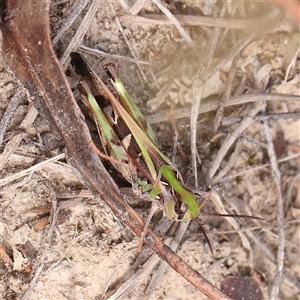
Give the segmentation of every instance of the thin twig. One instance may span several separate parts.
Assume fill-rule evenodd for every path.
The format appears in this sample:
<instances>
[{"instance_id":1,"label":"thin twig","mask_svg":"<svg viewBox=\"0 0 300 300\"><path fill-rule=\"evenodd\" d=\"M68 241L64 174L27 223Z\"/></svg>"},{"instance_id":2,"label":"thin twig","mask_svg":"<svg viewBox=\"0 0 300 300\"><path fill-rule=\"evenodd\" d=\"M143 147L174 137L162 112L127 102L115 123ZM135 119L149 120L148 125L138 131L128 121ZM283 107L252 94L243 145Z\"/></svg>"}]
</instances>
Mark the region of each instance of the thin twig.
<instances>
[{"instance_id":1,"label":"thin twig","mask_svg":"<svg viewBox=\"0 0 300 300\"><path fill-rule=\"evenodd\" d=\"M226 177L221 180L221 182L228 181L229 179L229 181L237 177L242 176L250 172L253 172L270 166L270 163L262 165L246 170L245 170L241 172L237 173L234 175ZM292 155L281 159L276 162L280 163L293 159L300 157L300 153L297 153ZM218 183L214 181L213 181L213 183Z\"/></svg>"},{"instance_id":2,"label":"thin twig","mask_svg":"<svg viewBox=\"0 0 300 300\"><path fill-rule=\"evenodd\" d=\"M180 23L166 7L162 4L160 0L152 0L152 1L166 16L177 29L181 35L186 41L190 46L194 46L194 43L190 36L189 36L181 25Z\"/></svg>"},{"instance_id":3,"label":"thin twig","mask_svg":"<svg viewBox=\"0 0 300 300\"><path fill-rule=\"evenodd\" d=\"M125 34L122 26L120 22L118 17L116 17L115 20L115 22L124 39L124 40L132 55L137 62L138 60L138 59L134 50L127 38ZM143 80L147 81L146 77L144 72L138 62L137 65L137 66L143 78Z\"/></svg>"},{"instance_id":4,"label":"thin twig","mask_svg":"<svg viewBox=\"0 0 300 300\"><path fill-rule=\"evenodd\" d=\"M204 69L203 65L201 64L197 74L196 79L193 85L193 101L191 109L190 127L191 143L191 153L192 165L195 181L195 188L199 187L198 186L197 158L198 155L197 150L196 138L197 136L197 120L202 98L202 88L204 83L200 78L202 73ZM211 66L213 56L217 43L220 32L220 28L215 28L204 56L204 63L207 62L207 66ZM226 5L223 5L221 13L223 17L226 10Z\"/></svg>"},{"instance_id":5,"label":"thin twig","mask_svg":"<svg viewBox=\"0 0 300 300\"><path fill-rule=\"evenodd\" d=\"M202 96L202 83L198 76L194 84L193 85L193 103L191 109L190 126L191 138L190 136L191 142L191 147L192 165L195 181L195 188L199 187L198 186L198 182L197 161L197 143L196 145L197 139L197 120L201 102Z\"/></svg>"},{"instance_id":6,"label":"thin twig","mask_svg":"<svg viewBox=\"0 0 300 300\"><path fill-rule=\"evenodd\" d=\"M298 96L286 94L259 93L258 93L248 94L241 95L237 97L231 97L229 102L224 106L227 107L244 104L251 102L264 101L296 101L300 102L300 97ZM147 117L147 119L150 124L154 124L169 120L168 113L167 109L162 109L157 112ZM200 107L198 114L210 112L218 109L220 101L218 98L205 102L203 102ZM180 108L174 109L174 118L179 119L183 118L190 117L191 111L190 106L185 108ZM259 118L259 116L256 117Z\"/></svg>"},{"instance_id":7,"label":"thin twig","mask_svg":"<svg viewBox=\"0 0 300 300\"><path fill-rule=\"evenodd\" d=\"M252 34L248 36L247 36L241 40L236 43L228 52L213 65L207 70L206 69L204 74L201 74L201 79L203 80L203 84L228 63L232 61L235 56L243 50L245 46L249 44L256 36L256 34Z\"/></svg>"},{"instance_id":8,"label":"thin twig","mask_svg":"<svg viewBox=\"0 0 300 300\"><path fill-rule=\"evenodd\" d=\"M225 107L226 103L229 101L231 94L231 90L235 74L237 69L237 65L240 57L240 55L236 55L236 56L233 60L231 67L226 83L224 92L221 99L220 106L216 114L213 124L213 129L216 130L220 125L223 114Z\"/></svg>"},{"instance_id":9,"label":"thin twig","mask_svg":"<svg viewBox=\"0 0 300 300\"><path fill-rule=\"evenodd\" d=\"M22 98L25 94L24 89L20 87L19 87L16 92L15 94L10 101L8 106L0 122L0 146L1 146L4 136L5 133L9 122L13 116Z\"/></svg>"},{"instance_id":10,"label":"thin twig","mask_svg":"<svg viewBox=\"0 0 300 300\"><path fill-rule=\"evenodd\" d=\"M265 244L252 233L253 232L249 230L245 232L247 234L249 238L251 238L254 243L261 248L266 255L272 262L275 266L276 264L276 259L275 257ZM283 273L289 281L290 282L296 287L299 292L300 292L300 282L294 277L285 269L283 269Z\"/></svg>"},{"instance_id":11,"label":"thin twig","mask_svg":"<svg viewBox=\"0 0 300 300\"><path fill-rule=\"evenodd\" d=\"M265 143L253 138L250 138L244 135L240 135L238 140L245 141L249 142L255 145L257 145L263 148L266 148L266 144ZM226 135L230 134L231 132L227 130L222 129L218 129L217 131L218 133L222 133ZM214 132L214 130L209 126L205 124L202 124L202 128L203 127L210 131ZM242 118L241 116L240 121L241 123Z\"/></svg>"},{"instance_id":12,"label":"thin twig","mask_svg":"<svg viewBox=\"0 0 300 300\"><path fill-rule=\"evenodd\" d=\"M248 115L240 124L224 141L218 152L217 156L216 156L210 169L207 175L207 181L208 185L209 185L215 181L213 180L212 180L224 157L227 153L229 149L236 140L242 133L242 132L254 123L253 117L264 107L261 103L256 103L256 105L250 110Z\"/></svg>"},{"instance_id":13,"label":"thin twig","mask_svg":"<svg viewBox=\"0 0 300 300\"><path fill-rule=\"evenodd\" d=\"M150 64L149 62L133 58L121 55L114 54L108 53L98 49L88 47L84 45L81 45L79 48L84 51L88 52L101 57L106 57L115 59L126 60L132 62L132 63L149 65Z\"/></svg>"},{"instance_id":14,"label":"thin twig","mask_svg":"<svg viewBox=\"0 0 300 300\"><path fill-rule=\"evenodd\" d=\"M169 103L170 107L170 114L169 112L170 120L172 125L173 133L173 143L172 156L171 161L173 165L175 165L177 149L179 145L178 141L179 135L179 133L176 125L175 120L173 116L173 104L171 103Z\"/></svg>"},{"instance_id":15,"label":"thin twig","mask_svg":"<svg viewBox=\"0 0 300 300\"><path fill-rule=\"evenodd\" d=\"M38 114L38 112L33 105L32 105L30 109L21 123L19 127L19 129L21 132L14 136L6 145L4 150L0 156L0 171L4 167L12 153L13 153L23 138L26 136L28 128L31 126L35 119Z\"/></svg>"},{"instance_id":16,"label":"thin twig","mask_svg":"<svg viewBox=\"0 0 300 300\"><path fill-rule=\"evenodd\" d=\"M294 111L296 112L282 113L278 113L263 115L258 115L254 117L254 120L259 121L274 120L293 119L300 119L300 111ZM232 124L240 122L242 119L241 117L227 117L222 120L222 125L232 125Z\"/></svg>"},{"instance_id":17,"label":"thin twig","mask_svg":"<svg viewBox=\"0 0 300 300\"><path fill-rule=\"evenodd\" d=\"M130 7L129 14L132 15L137 15L143 8L147 2L150 2L150 0L138 0L140 1L135 1L135 2L131 8Z\"/></svg>"},{"instance_id":18,"label":"thin twig","mask_svg":"<svg viewBox=\"0 0 300 300\"><path fill-rule=\"evenodd\" d=\"M219 182L223 176L225 176L226 173L229 172L232 167L236 162L240 154L242 147L243 143L239 140L236 145L235 150L232 154L229 160L219 173L215 176L214 181L215 182Z\"/></svg>"},{"instance_id":19,"label":"thin twig","mask_svg":"<svg viewBox=\"0 0 300 300\"><path fill-rule=\"evenodd\" d=\"M195 179L195 186L197 189L197 172L196 137L197 132L196 129L196 122L200 107L201 97L200 88L202 88L203 84L209 79L217 72L230 60L234 58L236 54L240 52L256 35L252 35L247 37L238 43L227 53L226 53L224 57L218 61L218 63L211 67L201 76L199 71L195 81L193 85L193 103L191 111L191 117L190 121L191 131L191 145L192 163Z\"/></svg>"},{"instance_id":20,"label":"thin twig","mask_svg":"<svg viewBox=\"0 0 300 300\"><path fill-rule=\"evenodd\" d=\"M220 214L227 215L228 213L225 208L217 192L213 189L212 189L210 193L210 198L213 203ZM243 247L245 247L249 252L249 261L252 262L253 262L253 252L250 244L248 239L245 234L241 231L237 231L241 239ZM225 218L228 223L236 230L240 228L240 226L236 219L232 218Z\"/></svg>"},{"instance_id":21,"label":"thin twig","mask_svg":"<svg viewBox=\"0 0 300 300\"><path fill-rule=\"evenodd\" d=\"M161 261L159 266L153 274L150 282L145 292L145 296L149 298L150 298L150 296L154 291L157 287L161 280L168 266L167 262ZM186 222L181 222L179 227L174 238L173 237L172 241L169 246L175 253L177 249L189 225L190 221Z\"/></svg>"},{"instance_id":22,"label":"thin twig","mask_svg":"<svg viewBox=\"0 0 300 300\"><path fill-rule=\"evenodd\" d=\"M65 31L70 28L73 23L78 16L83 10L86 6L88 4L89 0L81 0L77 6L72 10L70 15L65 19L63 23L60 27L58 31L52 41L53 46L57 43L62 36Z\"/></svg>"},{"instance_id":23,"label":"thin twig","mask_svg":"<svg viewBox=\"0 0 300 300\"><path fill-rule=\"evenodd\" d=\"M66 69L70 59L70 53L78 48L82 41L91 24L98 9L102 1L91 1L90 7L89 8L80 25L80 26L74 35L63 55L60 60L60 63L63 69Z\"/></svg>"},{"instance_id":24,"label":"thin twig","mask_svg":"<svg viewBox=\"0 0 300 300\"><path fill-rule=\"evenodd\" d=\"M284 259L285 240L284 225L283 201L282 197L281 186L281 175L278 166L278 164L271 135L269 126L267 121L264 121L264 132L267 142L267 148L270 159L273 177L276 186L277 196L277 211L278 233L278 242L277 259L277 263L276 274L272 286L270 295L270 299L273 300L278 299L278 294L280 285L282 278Z\"/></svg>"},{"instance_id":25,"label":"thin twig","mask_svg":"<svg viewBox=\"0 0 300 300\"><path fill-rule=\"evenodd\" d=\"M189 16L181 15L176 15L176 18L182 26L193 26L200 27L198 26L216 27L236 29L244 29L255 20L250 19L246 20L226 18L213 17L201 16L197 16L187 15ZM129 15L121 15L119 19L126 22L139 23L153 25L171 25L173 24L166 16L162 15L150 14L146 14L142 16L133 15L133 13ZM138 1L136 2L142 2Z\"/></svg>"},{"instance_id":26,"label":"thin twig","mask_svg":"<svg viewBox=\"0 0 300 300\"><path fill-rule=\"evenodd\" d=\"M59 208L57 204L57 200L54 195L54 199L52 201L52 208L50 218L51 219L50 223L50 227L47 236L47 238L41 250L41 254L38 264L37 262L37 266L35 274L29 285L29 286L26 292L21 299L24 300L28 299L28 298L32 293L34 288L37 283L38 280L42 273L44 266L46 255L51 245L51 242L55 227L56 224L59 211Z\"/></svg>"},{"instance_id":27,"label":"thin twig","mask_svg":"<svg viewBox=\"0 0 300 300\"><path fill-rule=\"evenodd\" d=\"M205 61L203 62L207 65L205 66L211 66L212 61L219 39L220 34L221 32L221 28L217 27L216 26L213 30L213 33L210 39L204 55ZM227 9L227 5L224 1L220 12L220 17L224 17L226 13Z\"/></svg>"},{"instance_id":28,"label":"thin twig","mask_svg":"<svg viewBox=\"0 0 300 300\"><path fill-rule=\"evenodd\" d=\"M298 54L300 50L299 46L295 53L292 59L287 68L286 73L284 80L284 83L286 83L289 76L290 71L292 67L294 67L298 57Z\"/></svg>"},{"instance_id":29,"label":"thin twig","mask_svg":"<svg viewBox=\"0 0 300 300\"><path fill-rule=\"evenodd\" d=\"M46 165L52 162L56 161L60 159L64 159L65 158L65 154L63 153L51 158L46 160L31 167L25 170L23 170L17 173L10 176L4 178L0 180L0 187L2 187L15 180L21 178L30 174L42 168Z\"/></svg>"}]
</instances>

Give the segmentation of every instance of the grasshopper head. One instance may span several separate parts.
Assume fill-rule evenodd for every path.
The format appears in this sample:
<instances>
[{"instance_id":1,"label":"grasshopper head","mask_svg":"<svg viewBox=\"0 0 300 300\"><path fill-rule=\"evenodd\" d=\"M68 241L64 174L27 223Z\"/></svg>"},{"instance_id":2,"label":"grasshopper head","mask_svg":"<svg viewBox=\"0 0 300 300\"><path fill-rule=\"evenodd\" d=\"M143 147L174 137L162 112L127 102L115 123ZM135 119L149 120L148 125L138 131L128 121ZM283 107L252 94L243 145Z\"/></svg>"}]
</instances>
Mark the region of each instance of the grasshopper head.
<instances>
[{"instance_id":1,"label":"grasshopper head","mask_svg":"<svg viewBox=\"0 0 300 300\"><path fill-rule=\"evenodd\" d=\"M195 217L189 208L188 204L187 206L182 200L181 202L180 195L178 194L174 194L168 201L164 206L163 211L164 211L164 215L173 220L181 222L182 221L186 221L190 220Z\"/></svg>"}]
</instances>

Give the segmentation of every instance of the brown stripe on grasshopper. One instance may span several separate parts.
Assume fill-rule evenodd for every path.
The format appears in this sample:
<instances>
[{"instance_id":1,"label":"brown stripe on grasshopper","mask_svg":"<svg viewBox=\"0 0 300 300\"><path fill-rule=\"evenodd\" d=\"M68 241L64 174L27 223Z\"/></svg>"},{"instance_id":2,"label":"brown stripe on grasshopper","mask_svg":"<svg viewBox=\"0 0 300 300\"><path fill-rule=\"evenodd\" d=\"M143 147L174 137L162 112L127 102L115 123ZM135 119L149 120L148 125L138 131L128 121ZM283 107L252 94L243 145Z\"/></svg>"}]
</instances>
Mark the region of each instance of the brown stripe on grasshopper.
<instances>
[{"instance_id":1,"label":"brown stripe on grasshopper","mask_svg":"<svg viewBox=\"0 0 300 300\"><path fill-rule=\"evenodd\" d=\"M118 94L118 98L122 105L136 123L144 132L155 144L156 141L155 134L150 124L146 120L144 116L134 102L130 96L122 82L119 77L117 70L116 65L112 63L105 65L105 70L113 85L117 94Z\"/></svg>"},{"instance_id":2,"label":"brown stripe on grasshopper","mask_svg":"<svg viewBox=\"0 0 300 300\"><path fill-rule=\"evenodd\" d=\"M141 155L140 154L141 152L139 147L135 140L132 136L131 132L126 124L122 118L116 113L114 108L111 103L111 98L114 97L113 95L102 81L97 75L90 67L85 59L78 53L73 52L75 53L71 53L71 63L76 72L83 78L85 82L88 82L92 93L98 104L105 116L110 125L113 129L121 143L124 139L124 147L127 151L128 155L131 159L131 164L135 166L140 175L150 180L153 178L149 175L149 171L147 166L144 161L140 159ZM128 139L130 141L128 144Z\"/></svg>"}]
</instances>

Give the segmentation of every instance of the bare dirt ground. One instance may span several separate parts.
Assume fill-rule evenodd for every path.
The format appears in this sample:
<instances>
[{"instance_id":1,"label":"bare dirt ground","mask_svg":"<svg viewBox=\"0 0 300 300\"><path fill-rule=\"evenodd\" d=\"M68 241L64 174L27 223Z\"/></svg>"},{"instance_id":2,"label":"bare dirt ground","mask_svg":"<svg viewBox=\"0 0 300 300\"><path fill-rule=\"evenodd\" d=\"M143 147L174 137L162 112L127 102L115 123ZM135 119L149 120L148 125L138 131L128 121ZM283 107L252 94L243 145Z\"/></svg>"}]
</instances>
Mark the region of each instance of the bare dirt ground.
<instances>
[{"instance_id":1,"label":"bare dirt ground","mask_svg":"<svg viewBox=\"0 0 300 300\"><path fill-rule=\"evenodd\" d=\"M251 278L261 291L262 297L252 299L270 299L278 264L277 253L284 246L284 273L279 288L278 299L291 300L300 299L300 255L299 249L300 221L300 140L299 107L300 91L300 65L298 20L284 15L272 23L266 16L276 8L270 2L225 2L207 3L203 1L168 1L164 6L184 25L185 35L170 22L147 14L164 16L157 5L141 0L142 10L132 1L102 1L85 34L79 52L84 55L103 80L108 81L102 66L109 62L116 62L121 77L133 98L155 128L160 149L171 157L174 131L169 118L169 102L173 104L181 149L176 158L176 163L188 188L195 189L195 178L192 165L191 140L195 137L197 154L198 186L203 190L210 177L211 186L221 197L223 205L208 203L202 210L207 214L226 212L263 217L265 221L241 218L236 219L200 216L215 254L210 253L207 242L197 224L191 221L182 239L176 253L214 285L220 287L226 277ZM137 253L138 239L121 224L104 205L90 195L62 156L40 168L38 164L63 153L63 146L51 139L51 130L39 115L28 125L23 122L29 111L28 95L24 95L8 124L0 149L0 204L1 208L0 223L0 299L7 299L181 299L208 299L172 269L167 267L163 277L157 277L157 265L149 262L150 253L145 246L141 254ZM84 8L86 1L52 1L50 13L53 40L64 26L66 18L74 13L80 3L83 9L61 36L54 47L60 59L81 27L89 4ZM0 113L1 119L18 88L18 83L3 60L0 60ZM214 131L216 113L220 99L230 102L221 114L222 124ZM191 131L190 113L197 110L194 99L201 94L200 114L194 123L197 131ZM143 217L147 215L149 202L133 200L132 205ZM58 200L58 216L54 229L47 225L53 204ZM68 65L66 73L76 96L77 79ZM115 291L134 278L134 282L122 296L114 296ZM162 232L164 227L157 215L150 226ZM179 229L176 223L172 233L166 231L161 237L171 238ZM35 285L30 285L40 265L42 269ZM250 39L238 51L233 48L246 38ZM92 132L96 132L93 122L87 118ZM204 77L216 66L210 80ZM204 16L192 24L192 16ZM88 48L99 49L102 53L92 53ZM144 15L145 19L136 19L136 13ZM156 278L158 282L150 288L149 283ZM201 80L206 82L202 90L199 88ZM280 229L284 229L285 241L281 237ZM277 219L281 209L283 220ZM211 171L216 164L218 173ZM223 155L223 159L218 164L217 159ZM232 143L228 138L235 135ZM235 55L225 57L229 52Z\"/></svg>"}]
</instances>

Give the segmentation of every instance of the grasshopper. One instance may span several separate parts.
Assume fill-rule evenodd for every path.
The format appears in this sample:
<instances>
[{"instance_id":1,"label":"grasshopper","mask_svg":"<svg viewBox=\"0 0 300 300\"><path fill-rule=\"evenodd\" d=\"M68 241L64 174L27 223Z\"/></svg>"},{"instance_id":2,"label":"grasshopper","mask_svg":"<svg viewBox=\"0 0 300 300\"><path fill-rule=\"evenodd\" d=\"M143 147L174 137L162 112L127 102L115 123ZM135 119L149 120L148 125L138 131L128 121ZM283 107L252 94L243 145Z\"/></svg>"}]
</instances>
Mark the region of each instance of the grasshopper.
<instances>
[{"instance_id":1,"label":"grasshopper","mask_svg":"<svg viewBox=\"0 0 300 300\"><path fill-rule=\"evenodd\" d=\"M119 96L120 102L117 100L107 87L91 68L82 56L77 53L71 53L71 63L76 71L83 78L79 85L79 91L87 100L95 117L95 121L100 132L100 136L103 147L108 155L121 162L121 165L113 164L117 171L121 172L128 181L132 184L132 178L130 178L130 170L134 165L142 178L146 178L153 187L148 195L149 199L154 199L166 190L171 193L171 199L164 199L164 206L168 205L171 200L186 205L186 210L183 215L176 214L174 210L170 216L170 209L164 209L165 214L168 212L167 216L172 219L179 220L187 220L198 215L198 204L195 195L183 185L180 174L170 161L156 146L153 130L133 101L118 76L115 67L111 64L106 67L106 71L110 78ZM127 163L130 166L126 168L123 163Z\"/></svg>"},{"instance_id":2,"label":"grasshopper","mask_svg":"<svg viewBox=\"0 0 300 300\"><path fill-rule=\"evenodd\" d=\"M129 95L118 75L115 66L112 64L107 65L105 70L115 89L118 97L118 101L116 98L79 53L71 53L71 63L75 70L82 78L78 86L79 91L92 111L98 130L102 145L106 154L106 158L110 161L116 170L121 173L124 177L132 186L135 193L152 201L152 208L145 223L141 239L142 242L145 231L153 215L158 208L163 209L164 215L173 220L178 221L183 221L194 220L198 223L208 242L211 252L212 249L207 236L202 228L200 221L196 219L204 202L199 206L197 199L198 194L194 193L185 187L182 181L181 175L168 158L157 148L153 130L144 117ZM251 216L228 215L219 215L217 216L236 217L249 217Z\"/></svg>"}]
</instances>

